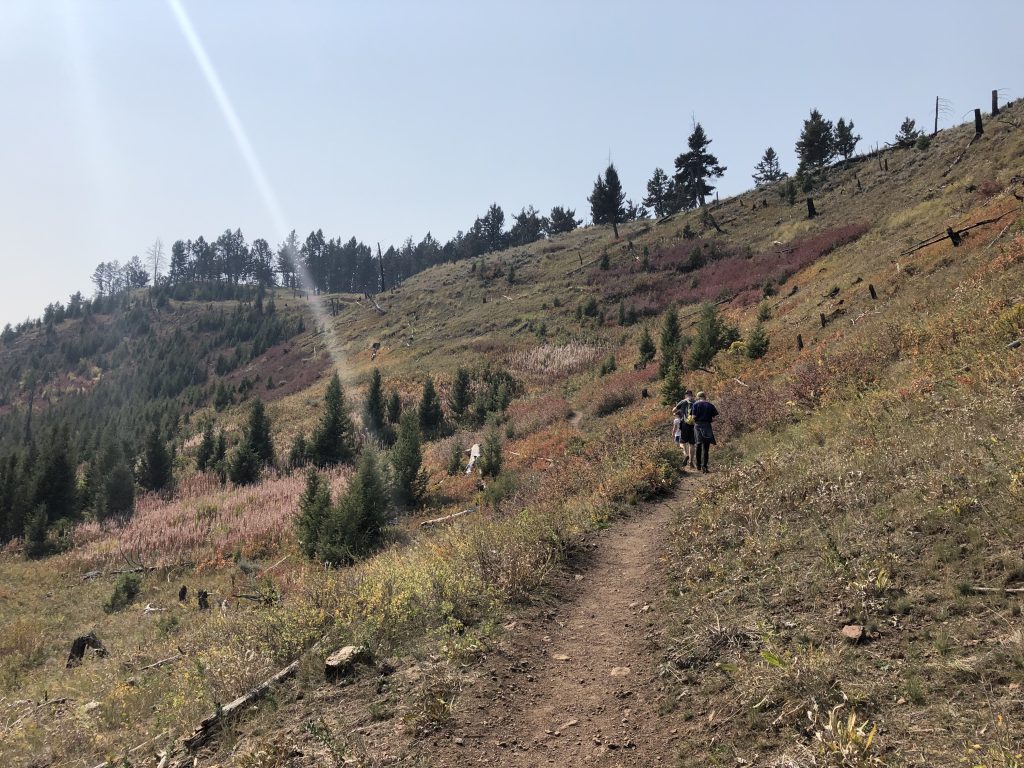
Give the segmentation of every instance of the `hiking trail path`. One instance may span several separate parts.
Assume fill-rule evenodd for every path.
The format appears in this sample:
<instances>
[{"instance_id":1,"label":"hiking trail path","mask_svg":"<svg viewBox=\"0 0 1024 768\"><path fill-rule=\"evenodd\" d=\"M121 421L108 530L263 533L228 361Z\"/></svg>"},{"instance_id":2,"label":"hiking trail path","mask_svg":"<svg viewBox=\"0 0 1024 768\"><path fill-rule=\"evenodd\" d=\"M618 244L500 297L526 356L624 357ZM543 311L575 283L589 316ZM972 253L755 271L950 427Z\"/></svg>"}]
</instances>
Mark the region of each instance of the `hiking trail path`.
<instances>
[{"instance_id":1,"label":"hiking trail path","mask_svg":"<svg viewBox=\"0 0 1024 768\"><path fill-rule=\"evenodd\" d=\"M559 578L555 590L558 599L545 608L508 624L506 648L486 665L479 680L459 700L451 727L434 740L425 756L435 768L478 765L522 766L652 766L677 764L680 742L669 717L658 715L664 688L658 675L666 631L655 614L667 588L668 535L673 513L669 501L642 505L601 532L589 535L570 559L567 575Z\"/></svg>"}]
</instances>

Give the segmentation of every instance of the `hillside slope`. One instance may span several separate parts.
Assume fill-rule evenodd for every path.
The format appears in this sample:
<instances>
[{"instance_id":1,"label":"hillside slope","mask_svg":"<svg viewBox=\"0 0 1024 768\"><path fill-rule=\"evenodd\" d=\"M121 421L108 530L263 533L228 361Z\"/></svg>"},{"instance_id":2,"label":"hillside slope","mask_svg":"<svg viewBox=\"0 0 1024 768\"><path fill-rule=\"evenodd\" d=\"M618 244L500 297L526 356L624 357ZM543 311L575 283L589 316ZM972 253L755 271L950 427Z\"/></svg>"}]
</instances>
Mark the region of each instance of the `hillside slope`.
<instances>
[{"instance_id":1,"label":"hillside slope","mask_svg":"<svg viewBox=\"0 0 1024 768\"><path fill-rule=\"evenodd\" d=\"M620 239L594 226L546 242L429 269L378 298L381 311L361 297L340 295L325 329L306 311L303 330L226 375L267 378L300 383L264 392L279 454L318 421L328 366L337 365L351 402L359 404L373 367L411 408L429 375L446 396L457 367L469 367L478 393L500 369L516 381L515 397L499 417L505 463L499 476L480 491L475 477L444 472L450 455L500 428L450 417L449 434L424 445L427 499L398 518L387 550L353 567L327 571L300 556L292 524L303 478L271 472L258 486L236 488L193 470L199 430L207 419L236 435L249 407L195 398L176 434L178 484L171 498L143 497L133 522L81 524L72 535L77 546L42 561L24 561L14 545L0 558L0 617L9 630L0 641L0 762L90 766L142 744L128 762L141 765L157 750L174 749L198 720L298 657L298 676L201 751L202 765L314 765L349 759L366 764L452 764L447 751L481 705L524 641L514 621L536 625L526 644L557 637L544 601L581 599L562 586L566 563L587 581L579 543L648 499L669 494L680 473L655 366L634 368L642 329L657 337L663 311L676 306L691 347L702 302L710 302L747 340L758 316L771 342L766 356L753 361L738 347L683 373L687 386L706 389L723 414L711 476L686 479L668 502L674 512L669 557L648 613L656 640L636 667L656 673L633 681L662 741L658 757L682 765L1018 765L1022 734L1019 686L1024 680L1024 629L1015 585L1024 575L1020 533L1024 438L1024 358L1010 343L1024 334L1024 236L1020 209L1024 108L1015 103L972 144L973 126L942 131L926 150L894 150L831 169L814 195L816 218L771 187L724 200L709 209L714 222L696 212L623 226ZM352 640L367 643L384 664L346 688L323 680L324 654ZM148 565L135 603L123 611L101 612L126 553ZM64 672L69 639L94 628L111 653ZM181 583L227 600L223 611L199 611L176 601ZM512 712L539 703L544 691L526 685L505 705ZM3 381L10 409L24 404L15 363ZM977 224L956 248L948 238L911 252L917 242ZM48 344L42 331L20 340L19 361ZM202 309L172 303L165 315L153 308L148 323ZM420 528L421 521L473 509L449 524ZM629 760L607 749L590 757L612 764ZM345 487L350 470L329 476L335 493Z\"/></svg>"}]
</instances>

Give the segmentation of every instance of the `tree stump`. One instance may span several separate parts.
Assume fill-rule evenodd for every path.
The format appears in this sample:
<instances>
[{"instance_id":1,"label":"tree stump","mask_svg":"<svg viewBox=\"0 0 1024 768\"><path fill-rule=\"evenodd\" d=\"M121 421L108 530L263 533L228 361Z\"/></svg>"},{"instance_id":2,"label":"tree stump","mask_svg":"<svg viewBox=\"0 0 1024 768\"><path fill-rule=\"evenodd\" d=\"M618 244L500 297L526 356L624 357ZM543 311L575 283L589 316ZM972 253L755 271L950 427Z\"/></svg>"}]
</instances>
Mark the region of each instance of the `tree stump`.
<instances>
[{"instance_id":1,"label":"tree stump","mask_svg":"<svg viewBox=\"0 0 1024 768\"><path fill-rule=\"evenodd\" d=\"M952 242L954 247L958 247L961 243L962 239L959 233L955 231L950 227L947 227L947 235Z\"/></svg>"},{"instance_id":2,"label":"tree stump","mask_svg":"<svg viewBox=\"0 0 1024 768\"><path fill-rule=\"evenodd\" d=\"M806 197L807 211L807 216L809 220L815 218L817 214L813 199L812 197Z\"/></svg>"},{"instance_id":3,"label":"tree stump","mask_svg":"<svg viewBox=\"0 0 1024 768\"><path fill-rule=\"evenodd\" d=\"M875 288L873 284L869 284L868 287L870 295L872 300L877 300L877 296Z\"/></svg>"},{"instance_id":4,"label":"tree stump","mask_svg":"<svg viewBox=\"0 0 1024 768\"><path fill-rule=\"evenodd\" d=\"M800 334L798 334L796 338L798 350L803 350L804 347L804 343Z\"/></svg>"},{"instance_id":5,"label":"tree stump","mask_svg":"<svg viewBox=\"0 0 1024 768\"><path fill-rule=\"evenodd\" d=\"M85 635L77 637L72 643L66 663L66 668L71 668L78 665L82 660L86 650L90 648L94 649L97 656L106 656L107 652L103 644L97 637L93 631Z\"/></svg>"}]
</instances>

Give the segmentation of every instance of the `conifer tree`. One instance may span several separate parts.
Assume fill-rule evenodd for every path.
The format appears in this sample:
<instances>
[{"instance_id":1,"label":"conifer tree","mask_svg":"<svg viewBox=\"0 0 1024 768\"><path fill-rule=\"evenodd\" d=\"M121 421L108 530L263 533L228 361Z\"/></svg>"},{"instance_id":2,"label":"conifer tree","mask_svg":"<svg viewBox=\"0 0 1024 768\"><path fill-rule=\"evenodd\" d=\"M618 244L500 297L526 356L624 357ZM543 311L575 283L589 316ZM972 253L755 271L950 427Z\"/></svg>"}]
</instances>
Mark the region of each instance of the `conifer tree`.
<instances>
[{"instance_id":1,"label":"conifer tree","mask_svg":"<svg viewBox=\"0 0 1024 768\"><path fill-rule=\"evenodd\" d=\"M487 477L495 477L500 473L503 462L501 440L499 432L496 426L492 426L485 438L478 461L478 465L482 476Z\"/></svg>"},{"instance_id":2,"label":"conifer tree","mask_svg":"<svg viewBox=\"0 0 1024 768\"><path fill-rule=\"evenodd\" d=\"M382 385L382 377L379 369L374 367L371 377L365 403L365 412L367 420L367 427L376 434L380 434L384 430L386 415L386 405Z\"/></svg>"},{"instance_id":3,"label":"conifer tree","mask_svg":"<svg viewBox=\"0 0 1024 768\"><path fill-rule=\"evenodd\" d=\"M778 155L772 147L768 147L765 151L760 161L755 167L755 172L752 176L756 186L760 187L785 178L787 174L781 170L779 163Z\"/></svg>"},{"instance_id":4,"label":"conifer tree","mask_svg":"<svg viewBox=\"0 0 1024 768\"><path fill-rule=\"evenodd\" d=\"M900 129L895 138L895 144L900 147L905 148L913 147L924 133L916 128L916 121L910 117L906 117L901 125Z\"/></svg>"},{"instance_id":5,"label":"conifer tree","mask_svg":"<svg viewBox=\"0 0 1024 768\"><path fill-rule=\"evenodd\" d=\"M692 368L703 368L707 366L719 350L727 348L731 343L737 340L739 335L736 329L725 324L718 315L716 308L712 303L705 303L702 308L696 326L696 335L690 348L689 363Z\"/></svg>"},{"instance_id":6,"label":"conifer tree","mask_svg":"<svg viewBox=\"0 0 1024 768\"><path fill-rule=\"evenodd\" d=\"M391 452L390 458L394 471L395 494L397 503L401 506L414 506L422 496L425 489L425 478L421 472L422 459L420 430L417 418L414 413L406 413L401 417L397 440Z\"/></svg>"},{"instance_id":7,"label":"conifer tree","mask_svg":"<svg viewBox=\"0 0 1024 768\"><path fill-rule=\"evenodd\" d=\"M419 424L423 435L429 439L437 435L443 424L443 413L441 403L436 391L432 378L428 377L425 382L418 410Z\"/></svg>"},{"instance_id":8,"label":"conifer tree","mask_svg":"<svg viewBox=\"0 0 1024 768\"><path fill-rule=\"evenodd\" d=\"M256 457L261 466L272 466L274 461L274 449L271 431L271 423L262 400L255 399L252 404L249 417L245 431L243 441Z\"/></svg>"},{"instance_id":9,"label":"conifer tree","mask_svg":"<svg viewBox=\"0 0 1024 768\"><path fill-rule=\"evenodd\" d=\"M683 399L685 390L681 382L680 361L677 359L672 362L667 371L662 383L662 403L665 405L673 406Z\"/></svg>"},{"instance_id":10,"label":"conifer tree","mask_svg":"<svg viewBox=\"0 0 1024 768\"><path fill-rule=\"evenodd\" d=\"M289 450L288 459L288 464L289 468L294 469L302 467L307 464L309 459L307 442L305 436L300 433L294 437Z\"/></svg>"},{"instance_id":11,"label":"conifer tree","mask_svg":"<svg viewBox=\"0 0 1024 768\"><path fill-rule=\"evenodd\" d=\"M225 432L223 428L219 430L212 460L212 468L218 472L223 472L225 463L227 458L227 444Z\"/></svg>"},{"instance_id":12,"label":"conifer tree","mask_svg":"<svg viewBox=\"0 0 1024 768\"><path fill-rule=\"evenodd\" d=\"M655 169L651 179L646 183L647 194L643 200L643 204L653 209L657 218L662 218L676 211L676 196L673 179L669 177L661 167Z\"/></svg>"},{"instance_id":13,"label":"conifer tree","mask_svg":"<svg viewBox=\"0 0 1024 768\"><path fill-rule=\"evenodd\" d=\"M24 551L26 557L32 559L44 556L48 550L48 511L45 504L40 504L27 516L24 531L25 544Z\"/></svg>"},{"instance_id":14,"label":"conifer tree","mask_svg":"<svg viewBox=\"0 0 1024 768\"><path fill-rule=\"evenodd\" d=\"M392 389L387 400L387 419L390 424L398 424L402 411L402 402L397 390Z\"/></svg>"},{"instance_id":15,"label":"conifer tree","mask_svg":"<svg viewBox=\"0 0 1024 768\"><path fill-rule=\"evenodd\" d=\"M325 396L325 407L320 421L310 438L310 457L314 464L321 467L334 465L351 460L355 453L354 426L345 399L338 375L336 372L329 382Z\"/></svg>"},{"instance_id":16,"label":"conifer tree","mask_svg":"<svg viewBox=\"0 0 1024 768\"><path fill-rule=\"evenodd\" d=\"M456 419L462 418L472 401L472 396L470 390L471 379L469 371L463 367L459 367L453 380L452 387L448 400L449 409L452 415Z\"/></svg>"},{"instance_id":17,"label":"conifer tree","mask_svg":"<svg viewBox=\"0 0 1024 768\"><path fill-rule=\"evenodd\" d=\"M712 141L707 136L701 124L697 123L688 139L688 151L681 154L675 160L674 188L678 207L689 210L705 204L706 198L715 188L708 180L722 177L727 169L719 163L717 157L706 150Z\"/></svg>"},{"instance_id":18,"label":"conifer tree","mask_svg":"<svg viewBox=\"0 0 1024 768\"><path fill-rule=\"evenodd\" d=\"M681 335L678 318L678 314L675 308L671 306L664 317L660 339L660 350L661 358L659 366L659 377L665 377L672 366L678 362L681 349Z\"/></svg>"},{"instance_id":19,"label":"conifer tree","mask_svg":"<svg viewBox=\"0 0 1024 768\"><path fill-rule=\"evenodd\" d=\"M305 489L299 499L299 511L296 521L297 538L303 554L311 558L315 556L319 545L321 530L331 511L331 498L329 486L316 470L311 468L307 474Z\"/></svg>"},{"instance_id":20,"label":"conifer tree","mask_svg":"<svg viewBox=\"0 0 1024 768\"><path fill-rule=\"evenodd\" d=\"M591 196L587 198L591 205L591 213L594 224L612 224L615 238L619 237L617 225L626 220L626 213L624 205L625 195L616 169L613 164L609 164L603 178L600 174L596 180Z\"/></svg>"},{"instance_id":21,"label":"conifer tree","mask_svg":"<svg viewBox=\"0 0 1024 768\"><path fill-rule=\"evenodd\" d=\"M48 523L64 518L73 518L78 512L77 493L77 483L75 462L71 454L70 439L67 427L61 428L54 427L50 432L49 442L44 453L39 457L37 474L35 478L31 508L45 506L48 516Z\"/></svg>"},{"instance_id":22,"label":"conifer tree","mask_svg":"<svg viewBox=\"0 0 1024 768\"><path fill-rule=\"evenodd\" d=\"M656 358L656 348L654 343L647 328L645 327L638 345L638 349L640 356L639 364L644 367Z\"/></svg>"},{"instance_id":23,"label":"conifer tree","mask_svg":"<svg viewBox=\"0 0 1024 768\"><path fill-rule=\"evenodd\" d=\"M361 453L356 473L322 525L319 532L317 554L322 560L336 564L349 563L369 553L382 543L390 509L387 493L376 455L372 450L366 450Z\"/></svg>"},{"instance_id":24,"label":"conifer tree","mask_svg":"<svg viewBox=\"0 0 1024 768\"><path fill-rule=\"evenodd\" d=\"M755 325L746 342L746 355L751 359L758 359L762 357L767 353L769 346L769 339L764 329L763 324L759 321Z\"/></svg>"},{"instance_id":25,"label":"conifer tree","mask_svg":"<svg viewBox=\"0 0 1024 768\"><path fill-rule=\"evenodd\" d=\"M145 445L139 479L141 485L148 490L155 491L164 490L172 481L172 462L171 457L161 437L159 428L154 426L148 435Z\"/></svg>"},{"instance_id":26,"label":"conifer tree","mask_svg":"<svg viewBox=\"0 0 1024 768\"><path fill-rule=\"evenodd\" d=\"M129 515L134 511L135 489L134 478L118 441L112 432L104 438L105 445L101 449L98 471L96 475L100 484L96 498L94 511L97 518L101 520L113 517L121 517Z\"/></svg>"},{"instance_id":27,"label":"conifer tree","mask_svg":"<svg viewBox=\"0 0 1024 768\"><path fill-rule=\"evenodd\" d=\"M575 209L565 208L561 206L554 206L546 220L546 231L549 236L574 231L583 221L575 218Z\"/></svg>"},{"instance_id":28,"label":"conifer tree","mask_svg":"<svg viewBox=\"0 0 1024 768\"><path fill-rule=\"evenodd\" d=\"M800 138L796 145L796 153L799 159L798 175L802 175L819 171L831 162L835 155L836 151L834 130L831 121L825 120L817 109L812 109L809 118L804 123Z\"/></svg>"},{"instance_id":29,"label":"conifer tree","mask_svg":"<svg viewBox=\"0 0 1024 768\"><path fill-rule=\"evenodd\" d=\"M834 136L836 153L844 158L844 161L849 161L850 157L854 154L856 145L860 140L862 136L854 134L854 122L851 120L847 123L844 118L840 117L835 127L835 132Z\"/></svg>"},{"instance_id":30,"label":"conifer tree","mask_svg":"<svg viewBox=\"0 0 1024 768\"><path fill-rule=\"evenodd\" d=\"M212 466L216 449L216 444L213 431L213 425L212 421L207 421L204 425L202 433L201 441L198 447L196 457L196 463L198 471L204 471Z\"/></svg>"},{"instance_id":31,"label":"conifer tree","mask_svg":"<svg viewBox=\"0 0 1024 768\"><path fill-rule=\"evenodd\" d=\"M262 463L249 440L244 440L238 446L232 456L228 469L228 476L231 482L237 485L247 485L257 483L260 477L262 468Z\"/></svg>"}]
</instances>

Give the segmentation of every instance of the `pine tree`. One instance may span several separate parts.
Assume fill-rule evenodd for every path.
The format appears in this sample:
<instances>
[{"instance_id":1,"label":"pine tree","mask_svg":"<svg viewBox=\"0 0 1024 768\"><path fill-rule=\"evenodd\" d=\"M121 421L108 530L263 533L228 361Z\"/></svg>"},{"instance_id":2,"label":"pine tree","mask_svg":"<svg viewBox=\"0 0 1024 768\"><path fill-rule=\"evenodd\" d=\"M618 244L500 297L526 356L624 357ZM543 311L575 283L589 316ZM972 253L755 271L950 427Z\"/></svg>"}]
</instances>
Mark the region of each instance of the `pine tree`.
<instances>
[{"instance_id":1,"label":"pine tree","mask_svg":"<svg viewBox=\"0 0 1024 768\"><path fill-rule=\"evenodd\" d=\"M591 205L591 216L594 224L612 224L615 238L619 236L617 227L618 223L625 221L626 215L624 204L625 196L617 171L612 163L608 165L603 178L599 175L596 181L591 196L587 198Z\"/></svg>"},{"instance_id":2,"label":"pine tree","mask_svg":"<svg viewBox=\"0 0 1024 768\"><path fill-rule=\"evenodd\" d=\"M671 367L678 361L681 350L681 333L679 325L678 314L675 307L670 307L664 318L660 338L660 350L661 358L659 366L659 377L665 377Z\"/></svg>"},{"instance_id":3,"label":"pine tree","mask_svg":"<svg viewBox=\"0 0 1024 768\"><path fill-rule=\"evenodd\" d=\"M24 529L24 536L25 540L24 551L26 557L31 559L40 558L48 553L48 512L46 506L43 504L38 506L27 516Z\"/></svg>"},{"instance_id":4,"label":"pine tree","mask_svg":"<svg viewBox=\"0 0 1024 768\"><path fill-rule=\"evenodd\" d=\"M656 348L654 343L647 328L645 327L639 342L638 349L640 357L639 362L641 367L645 367L649 363L656 357Z\"/></svg>"},{"instance_id":5,"label":"pine tree","mask_svg":"<svg viewBox=\"0 0 1024 768\"><path fill-rule=\"evenodd\" d=\"M500 433L495 425L489 431L486 437L477 464L483 477L494 477L498 475L501 469L503 460Z\"/></svg>"},{"instance_id":6,"label":"pine tree","mask_svg":"<svg viewBox=\"0 0 1024 768\"><path fill-rule=\"evenodd\" d=\"M669 177L661 167L655 169L651 179L646 184L647 195L642 202L654 210L656 217L662 218L676 211L676 197L673 180Z\"/></svg>"},{"instance_id":7,"label":"pine tree","mask_svg":"<svg viewBox=\"0 0 1024 768\"><path fill-rule=\"evenodd\" d=\"M402 411L402 402L397 390L392 389L387 400L387 419L390 424L398 424Z\"/></svg>"},{"instance_id":8,"label":"pine tree","mask_svg":"<svg viewBox=\"0 0 1024 768\"><path fill-rule=\"evenodd\" d=\"M322 525L319 532L317 554L322 560L336 564L349 563L369 553L382 543L390 509L388 496L375 453L371 450L366 450L361 455L356 473Z\"/></svg>"},{"instance_id":9,"label":"pine tree","mask_svg":"<svg viewBox=\"0 0 1024 768\"><path fill-rule=\"evenodd\" d=\"M274 449L271 431L271 423L263 403L259 399L255 399L252 405L243 441L253 453L261 466L265 467L272 466L274 461Z\"/></svg>"},{"instance_id":10,"label":"pine tree","mask_svg":"<svg viewBox=\"0 0 1024 768\"><path fill-rule=\"evenodd\" d=\"M449 454L446 464L446 471L449 476L453 476L460 473L462 469L462 462L463 450L457 440L451 443Z\"/></svg>"},{"instance_id":11,"label":"pine tree","mask_svg":"<svg viewBox=\"0 0 1024 768\"><path fill-rule=\"evenodd\" d=\"M390 456L391 463L394 469L394 478L396 501L401 506L413 507L422 496L425 490L425 478L421 472L422 458L420 428L415 414L407 413L401 417L397 440Z\"/></svg>"},{"instance_id":12,"label":"pine tree","mask_svg":"<svg viewBox=\"0 0 1024 768\"><path fill-rule=\"evenodd\" d=\"M847 163L854 153L856 145L860 140L862 136L854 134L854 124L851 119L848 123L841 117L836 124L834 137L836 153L844 158Z\"/></svg>"},{"instance_id":13,"label":"pine tree","mask_svg":"<svg viewBox=\"0 0 1024 768\"><path fill-rule=\"evenodd\" d=\"M696 326L696 335L690 348L689 363L692 368L704 368L709 364L719 350L727 348L731 343L737 340L739 335L736 329L725 324L718 315L716 308L713 304L705 303L702 308Z\"/></svg>"},{"instance_id":14,"label":"pine tree","mask_svg":"<svg viewBox=\"0 0 1024 768\"><path fill-rule=\"evenodd\" d=\"M706 198L716 188L707 181L723 176L727 169L719 163L717 157L706 150L712 141L707 136L701 124L697 123L688 139L688 151L679 155L675 161L674 185L676 196L676 206L689 210L705 204Z\"/></svg>"},{"instance_id":15,"label":"pine tree","mask_svg":"<svg viewBox=\"0 0 1024 768\"><path fill-rule=\"evenodd\" d=\"M465 413L472 401L472 398L470 390L471 378L469 371L463 367L459 367L456 372L448 399L448 404L450 412L455 419L461 418Z\"/></svg>"},{"instance_id":16,"label":"pine tree","mask_svg":"<svg viewBox=\"0 0 1024 768\"><path fill-rule=\"evenodd\" d=\"M367 426L373 433L380 434L385 427L386 407L382 385L382 376L378 368L374 368L372 374L365 402L365 412L367 420Z\"/></svg>"},{"instance_id":17,"label":"pine tree","mask_svg":"<svg viewBox=\"0 0 1024 768\"><path fill-rule=\"evenodd\" d=\"M124 517L134 512L135 488L134 478L117 439L111 434L105 437L105 446L101 449L101 453L97 475L100 486L98 490L94 511L97 518L101 520L113 517Z\"/></svg>"},{"instance_id":18,"label":"pine tree","mask_svg":"<svg viewBox=\"0 0 1024 768\"><path fill-rule=\"evenodd\" d=\"M321 530L331 510L331 498L328 484L315 469L310 469L307 474L306 486L299 500L299 511L296 521L296 529L301 551L308 557L314 557L318 548Z\"/></svg>"},{"instance_id":19,"label":"pine tree","mask_svg":"<svg viewBox=\"0 0 1024 768\"><path fill-rule=\"evenodd\" d=\"M909 148L914 146L924 133L916 128L916 121L910 117L906 117L901 125L900 130L895 138L895 144L900 147L905 148Z\"/></svg>"},{"instance_id":20,"label":"pine tree","mask_svg":"<svg viewBox=\"0 0 1024 768\"><path fill-rule=\"evenodd\" d=\"M350 461L355 454L354 427L345 399L338 375L335 373L330 380L325 396L325 407L320 421L312 434L310 442L310 457L314 464L321 467L335 465L339 463Z\"/></svg>"},{"instance_id":21,"label":"pine tree","mask_svg":"<svg viewBox=\"0 0 1024 768\"><path fill-rule=\"evenodd\" d=\"M160 435L159 428L154 426L147 438L144 450L139 479L141 485L149 491L161 491L170 484L172 479L172 459Z\"/></svg>"},{"instance_id":22,"label":"pine tree","mask_svg":"<svg viewBox=\"0 0 1024 768\"><path fill-rule=\"evenodd\" d=\"M228 469L228 476L232 483L239 485L250 485L259 481L262 467L262 463L249 441L243 441L236 449L232 456Z\"/></svg>"},{"instance_id":23,"label":"pine tree","mask_svg":"<svg viewBox=\"0 0 1024 768\"><path fill-rule=\"evenodd\" d=\"M760 187L785 178L787 174L781 170L779 163L778 155L772 147L768 147L765 151L760 161L755 167L755 172L752 176L756 186Z\"/></svg>"},{"instance_id":24,"label":"pine tree","mask_svg":"<svg viewBox=\"0 0 1024 768\"><path fill-rule=\"evenodd\" d=\"M681 382L680 362L677 359L672 362L667 371L662 383L662 403L665 405L673 406L684 398L685 389Z\"/></svg>"},{"instance_id":25,"label":"pine tree","mask_svg":"<svg viewBox=\"0 0 1024 768\"><path fill-rule=\"evenodd\" d=\"M31 508L45 506L48 516L48 522L54 522L63 518L74 518L78 513L76 468L71 452L68 428L54 428L50 432L49 443L44 453L39 457L37 474L35 478Z\"/></svg>"},{"instance_id":26,"label":"pine tree","mask_svg":"<svg viewBox=\"0 0 1024 768\"><path fill-rule=\"evenodd\" d=\"M829 164L835 156L836 151L834 130L831 121L825 120L818 110L813 109L808 119L804 121L803 127L800 138L796 145L796 152L799 159L798 176L819 171Z\"/></svg>"},{"instance_id":27,"label":"pine tree","mask_svg":"<svg viewBox=\"0 0 1024 768\"><path fill-rule=\"evenodd\" d=\"M746 355L751 359L759 359L767 353L770 341L764 330L763 324L759 321L755 325L746 342Z\"/></svg>"},{"instance_id":28,"label":"pine tree","mask_svg":"<svg viewBox=\"0 0 1024 768\"><path fill-rule=\"evenodd\" d=\"M429 439L437 435L443 424L443 413L441 403L434 386L432 378L428 377L424 384L423 392L418 409L419 425L424 436Z\"/></svg>"},{"instance_id":29,"label":"pine tree","mask_svg":"<svg viewBox=\"0 0 1024 768\"><path fill-rule=\"evenodd\" d=\"M196 466L199 471L204 471L212 466L216 449L216 445L213 430L213 425L212 421L207 421L204 425L202 433L201 441L197 450L196 459Z\"/></svg>"},{"instance_id":30,"label":"pine tree","mask_svg":"<svg viewBox=\"0 0 1024 768\"><path fill-rule=\"evenodd\" d=\"M558 206L554 206L546 220L547 224L546 231L549 236L574 231L583 221L575 218L575 210Z\"/></svg>"},{"instance_id":31,"label":"pine tree","mask_svg":"<svg viewBox=\"0 0 1024 768\"><path fill-rule=\"evenodd\" d=\"M300 468L306 465L309 460L309 453L306 438L301 432L294 437L289 450L288 459L288 466L292 469Z\"/></svg>"},{"instance_id":32,"label":"pine tree","mask_svg":"<svg viewBox=\"0 0 1024 768\"><path fill-rule=\"evenodd\" d=\"M225 468L224 466L227 458L227 445L226 436L224 430L220 429L218 433L211 466L216 472L223 472Z\"/></svg>"}]
</instances>

